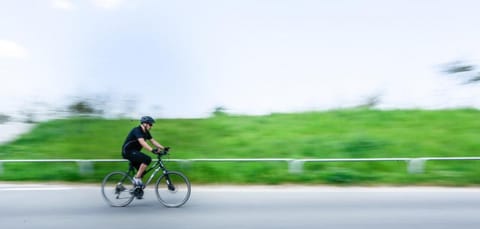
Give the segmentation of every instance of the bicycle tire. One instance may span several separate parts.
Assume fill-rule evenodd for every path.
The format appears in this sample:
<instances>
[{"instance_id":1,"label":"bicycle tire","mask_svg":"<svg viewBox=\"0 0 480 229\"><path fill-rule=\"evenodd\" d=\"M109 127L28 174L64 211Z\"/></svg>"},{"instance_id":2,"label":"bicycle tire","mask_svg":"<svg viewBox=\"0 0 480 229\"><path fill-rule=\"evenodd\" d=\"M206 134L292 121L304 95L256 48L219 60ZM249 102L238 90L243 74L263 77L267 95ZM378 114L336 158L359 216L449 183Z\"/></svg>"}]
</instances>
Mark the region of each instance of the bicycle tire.
<instances>
[{"instance_id":1,"label":"bicycle tire","mask_svg":"<svg viewBox=\"0 0 480 229\"><path fill-rule=\"evenodd\" d=\"M101 189L104 200L110 205L114 207L124 207L133 202L134 196L131 192L134 186L134 181L127 173L119 171L115 171L117 172L112 172L106 175L102 182L102 187Z\"/></svg>"},{"instance_id":2,"label":"bicycle tire","mask_svg":"<svg viewBox=\"0 0 480 229\"><path fill-rule=\"evenodd\" d=\"M160 177L159 177L157 181L155 186L155 190L157 197L158 201L162 204L167 207L174 208L179 207L183 205L187 202L190 197L191 191L191 185L187 177L183 174L179 172L175 171L169 171ZM170 186L167 182L167 175L172 183Z\"/></svg>"}]
</instances>

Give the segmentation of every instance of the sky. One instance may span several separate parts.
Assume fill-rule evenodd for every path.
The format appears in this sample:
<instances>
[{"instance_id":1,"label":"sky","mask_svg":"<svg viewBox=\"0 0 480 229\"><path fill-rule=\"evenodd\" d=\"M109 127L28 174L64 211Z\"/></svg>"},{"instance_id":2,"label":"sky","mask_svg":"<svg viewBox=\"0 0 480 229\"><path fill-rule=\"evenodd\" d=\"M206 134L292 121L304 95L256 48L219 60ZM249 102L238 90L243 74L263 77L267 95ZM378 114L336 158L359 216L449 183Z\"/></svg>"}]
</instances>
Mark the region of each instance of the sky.
<instances>
[{"instance_id":1,"label":"sky","mask_svg":"<svg viewBox=\"0 0 480 229\"><path fill-rule=\"evenodd\" d=\"M65 107L77 98L99 98L108 103L107 111L112 114L126 114L133 117L147 114L155 117L172 118L206 117L217 107L224 107L229 113L254 115L281 112L295 112L332 109L357 106L365 103L369 98L379 97L379 109L409 109L413 108L436 109L463 107L480 107L478 85L462 85L453 77L442 73L442 65L453 61L462 60L475 65L480 64L480 33L478 29L480 2L473 0L335 0L177 0L173 1L151 0L0 0L0 113L15 115L24 112Z\"/></svg>"}]
</instances>

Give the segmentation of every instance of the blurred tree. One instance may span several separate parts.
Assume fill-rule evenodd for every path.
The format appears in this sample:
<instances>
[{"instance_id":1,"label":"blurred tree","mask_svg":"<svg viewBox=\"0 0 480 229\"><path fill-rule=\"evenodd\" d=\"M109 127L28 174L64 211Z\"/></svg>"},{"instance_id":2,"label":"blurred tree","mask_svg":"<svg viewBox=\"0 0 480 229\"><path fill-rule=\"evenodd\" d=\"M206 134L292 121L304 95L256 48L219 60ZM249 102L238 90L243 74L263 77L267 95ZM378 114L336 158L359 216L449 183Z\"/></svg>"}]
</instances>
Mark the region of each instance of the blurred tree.
<instances>
[{"instance_id":1,"label":"blurred tree","mask_svg":"<svg viewBox=\"0 0 480 229\"><path fill-rule=\"evenodd\" d=\"M91 114L95 113L95 111L93 107L86 101L78 101L76 102L75 102L68 107L68 109L71 113L78 114Z\"/></svg>"},{"instance_id":2,"label":"blurred tree","mask_svg":"<svg viewBox=\"0 0 480 229\"><path fill-rule=\"evenodd\" d=\"M105 115L106 111L110 110L109 106L111 98L107 95L92 95L94 96L78 97L74 97L74 102L67 107L67 111L71 114L76 115L98 115L100 116Z\"/></svg>"},{"instance_id":3,"label":"blurred tree","mask_svg":"<svg viewBox=\"0 0 480 229\"><path fill-rule=\"evenodd\" d=\"M469 64L463 61L453 61L455 62L448 63L444 65L444 72L450 75L454 75L465 79L463 81L464 84L468 84L480 82L480 72L476 71L476 66Z\"/></svg>"},{"instance_id":4,"label":"blurred tree","mask_svg":"<svg viewBox=\"0 0 480 229\"><path fill-rule=\"evenodd\" d=\"M10 116L2 114L0 114L0 124L7 122L10 120Z\"/></svg>"},{"instance_id":5,"label":"blurred tree","mask_svg":"<svg viewBox=\"0 0 480 229\"><path fill-rule=\"evenodd\" d=\"M212 112L213 116L223 116L227 115L226 109L227 110L224 106L217 106L216 108L215 106L213 113Z\"/></svg>"},{"instance_id":6,"label":"blurred tree","mask_svg":"<svg viewBox=\"0 0 480 229\"><path fill-rule=\"evenodd\" d=\"M367 97L364 103L359 106L360 108L364 108L371 109L378 105L381 101L381 95L374 95Z\"/></svg>"},{"instance_id":7,"label":"blurred tree","mask_svg":"<svg viewBox=\"0 0 480 229\"><path fill-rule=\"evenodd\" d=\"M78 115L99 115L103 114L103 110L101 109L95 109L95 107L92 103L87 100L81 100L74 102L68 106L68 110L71 114Z\"/></svg>"}]
</instances>

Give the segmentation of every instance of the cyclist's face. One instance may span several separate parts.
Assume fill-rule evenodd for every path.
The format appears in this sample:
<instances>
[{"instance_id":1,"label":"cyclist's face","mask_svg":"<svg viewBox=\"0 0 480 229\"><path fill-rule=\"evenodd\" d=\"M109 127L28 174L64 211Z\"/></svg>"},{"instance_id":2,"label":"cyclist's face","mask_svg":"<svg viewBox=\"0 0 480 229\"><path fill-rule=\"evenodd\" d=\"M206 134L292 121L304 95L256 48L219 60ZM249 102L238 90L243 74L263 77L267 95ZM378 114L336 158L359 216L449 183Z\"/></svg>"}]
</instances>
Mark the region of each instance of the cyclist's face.
<instances>
[{"instance_id":1,"label":"cyclist's face","mask_svg":"<svg viewBox=\"0 0 480 229\"><path fill-rule=\"evenodd\" d=\"M153 124L151 124L147 123L146 126L149 131L153 126Z\"/></svg>"},{"instance_id":2,"label":"cyclist's face","mask_svg":"<svg viewBox=\"0 0 480 229\"><path fill-rule=\"evenodd\" d=\"M153 124L145 123L144 122L143 126L147 131L148 129L148 131L152 128Z\"/></svg>"}]
</instances>

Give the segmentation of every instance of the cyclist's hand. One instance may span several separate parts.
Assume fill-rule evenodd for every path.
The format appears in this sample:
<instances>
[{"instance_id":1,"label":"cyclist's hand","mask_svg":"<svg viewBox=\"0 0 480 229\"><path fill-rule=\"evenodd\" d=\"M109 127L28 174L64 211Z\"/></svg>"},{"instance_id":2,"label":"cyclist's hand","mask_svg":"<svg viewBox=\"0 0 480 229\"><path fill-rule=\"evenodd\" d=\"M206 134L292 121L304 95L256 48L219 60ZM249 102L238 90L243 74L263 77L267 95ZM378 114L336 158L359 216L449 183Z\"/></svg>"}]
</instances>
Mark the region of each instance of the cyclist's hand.
<instances>
[{"instance_id":1,"label":"cyclist's hand","mask_svg":"<svg viewBox=\"0 0 480 229\"><path fill-rule=\"evenodd\" d=\"M151 152L155 154L159 154L160 153L158 148L154 148L154 150L153 148Z\"/></svg>"},{"instance_id":2,"label":"cyclist's hand","mask_svg":"<svg viewBox=\"0 0 480 229\"><path fill-rule=\"evenodd\" d=\"M162 155L167 155L170 149L170 147L164 147L162 151L158 152Z\"/></svg>"}]
</instances>

